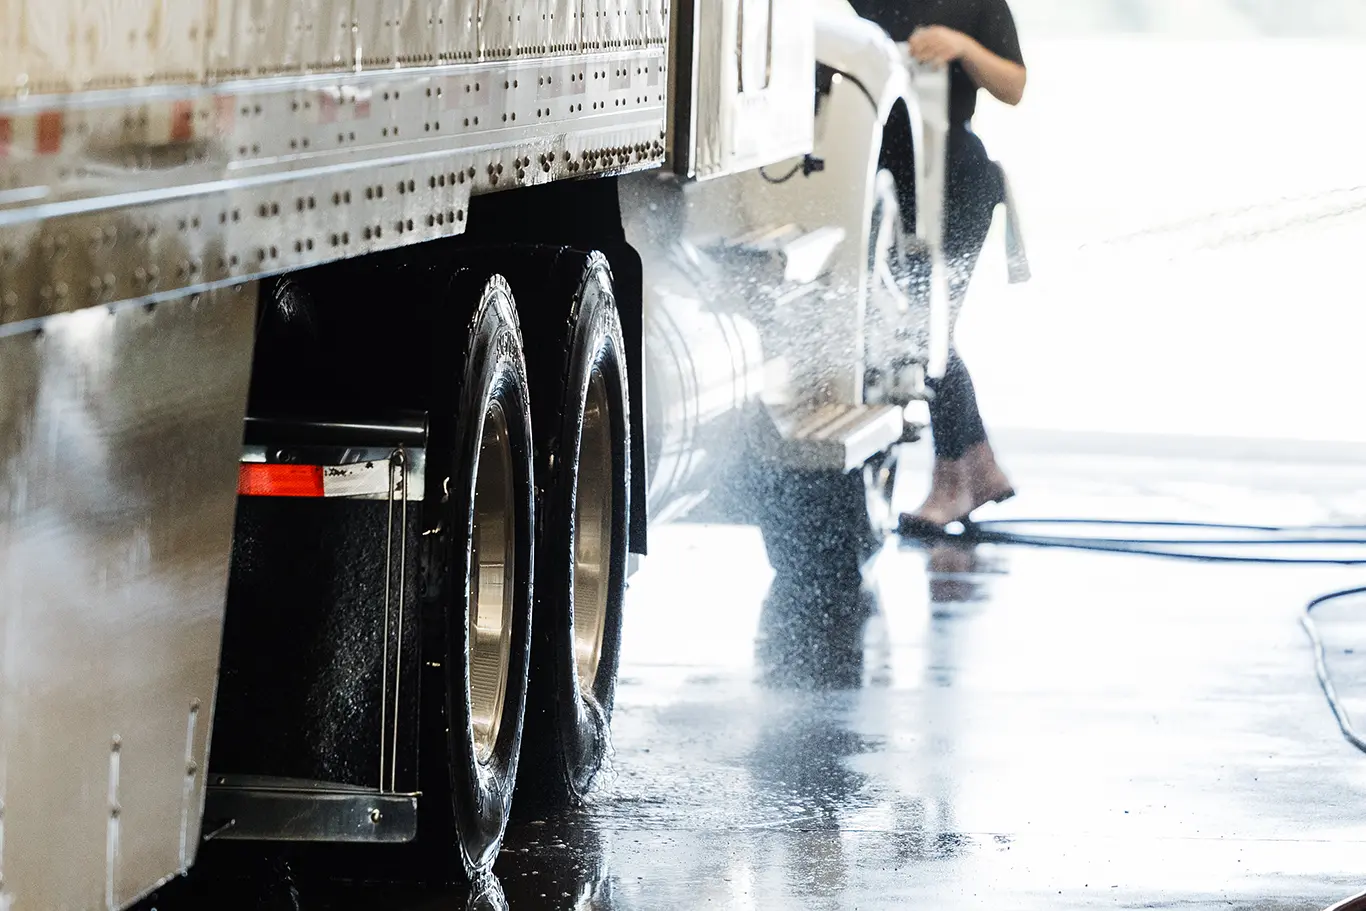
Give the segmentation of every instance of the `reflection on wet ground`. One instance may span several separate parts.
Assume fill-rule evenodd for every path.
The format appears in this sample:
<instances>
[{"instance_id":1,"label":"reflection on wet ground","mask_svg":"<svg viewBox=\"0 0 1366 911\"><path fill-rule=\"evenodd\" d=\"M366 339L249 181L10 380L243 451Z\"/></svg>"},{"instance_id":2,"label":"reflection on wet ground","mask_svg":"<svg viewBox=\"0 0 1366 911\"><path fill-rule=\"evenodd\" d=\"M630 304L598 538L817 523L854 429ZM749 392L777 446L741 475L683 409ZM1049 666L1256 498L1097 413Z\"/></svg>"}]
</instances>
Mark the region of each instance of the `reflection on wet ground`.
<instances>
[{"instance_id":1,"label":"reflection on wet ground","mask_svg":"<svg viewBox=\"0 0 1366 911\"><path fill-rule=\"evenodd\" d=\"M633 582L615 729L616 754L610 776L594 805L565 819L519 821L510 831L493 880L479 890L420 894L328 883L338 870L295 862L290 883L281 868L208 851L209 871L167 892L156 908L210 907L201 897L238 895L228 906L302 909L592 908L596 909L753 908L1321 908L1357 889L1366 843L1366 759L1342 741L1318 690L1297 611L1316 592L1361 582L1357 571L1214 566L1080 553L888 544L864 582L771 578L757 533L745 528L678 526L660 531L649 566ZM1321 618L1348 704L1366 692L1366 668L1352 654L1366 636L1366 603ZM1214 466L1201 502L1246 505Z\"/></svg>"}]
</instances>

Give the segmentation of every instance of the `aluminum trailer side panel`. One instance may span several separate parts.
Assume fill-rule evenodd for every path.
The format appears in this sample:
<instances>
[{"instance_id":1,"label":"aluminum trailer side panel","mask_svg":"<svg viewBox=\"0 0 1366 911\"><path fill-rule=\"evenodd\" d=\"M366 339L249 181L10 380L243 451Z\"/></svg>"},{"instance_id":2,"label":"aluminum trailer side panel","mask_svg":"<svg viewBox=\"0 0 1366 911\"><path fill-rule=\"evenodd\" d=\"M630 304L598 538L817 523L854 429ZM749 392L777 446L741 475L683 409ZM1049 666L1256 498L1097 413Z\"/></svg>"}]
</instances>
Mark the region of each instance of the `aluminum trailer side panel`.
<instances>
[{"instance_id":1,"label":"aluminum trailer side panel","mask_svg":"<svg viewBox=\"0 0 1366 911\"><path fill-rule=\"evenodd\" d=\"M7 0L0 8L6 59L0 66L0 97L230 80L244 77L332 73L465 62L502 61L553 54L573 55L666 44L668 0L307 0Z\"/></svg>"},{"instance_id":2,"label":"aluminum trailer side panel","mask_svg":"<svg viewBox=\"0 0 1366 911\"><path fill-rule=\"evenodd\" d=\"M669 64L665 7L656 0L172 0L6 0L0 8L0 324L115 302L171 296L462 233L471 194L655 167L663 162Z\"/></svg>"},{"instance_id":3,"label":"aluminum trailer side panel","mask_svg":"<svg viewBox=\"0 0 1366 911\"><path fill-rule=\"evenodd\" d=\"M95 308L50 318L40 326L0 328L0 733L0 910L17 911L120 908L193 862L198 843L235 504L235 483L252 348L256 288L248 286L152 307Z\"/></svg>"}]
</instances>

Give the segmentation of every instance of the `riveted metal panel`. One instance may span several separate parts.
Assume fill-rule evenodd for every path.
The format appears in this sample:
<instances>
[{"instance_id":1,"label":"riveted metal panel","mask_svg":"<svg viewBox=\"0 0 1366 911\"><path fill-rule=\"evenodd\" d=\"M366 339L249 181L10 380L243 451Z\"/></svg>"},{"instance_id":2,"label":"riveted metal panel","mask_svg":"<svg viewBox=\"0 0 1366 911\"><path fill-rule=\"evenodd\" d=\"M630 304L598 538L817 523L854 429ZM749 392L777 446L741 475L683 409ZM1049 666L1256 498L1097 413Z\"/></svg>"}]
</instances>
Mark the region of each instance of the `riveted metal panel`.
<instances>
[{"instance_id":1,"label":"riveted metal panel","mask_svg":"<svg viewBox=\"0 0 1366 911\"><path fill-rule=\"evenodd\" d=\"M210 75L217 80L260 75L270 75L302 72L304 68L304 7L302 3L276 0L216 0L213 12L213 33L210 42L208 67Z\"/></svg>"},{"instance_id":2,"label":"riveted metal panel","mask_svg":"<svg viewBox=\"0 0 1366 911\"><path fill-rule=\"evenodd\" d=\"M114 88L151 82L198 81L203 75L208 10L204 0L11 0L10 24L15 30L17 59L25 77L18 86L29 91L65 91L84 88Z\"/></svg>"},{"instance_id":3,"label":"riveted metal panel","mask_svg":"<svg viewBox=\"0 0 1366 911\"><path fill-rule=\"evenodd\" d=\"M519 32L521 28L520 17L523 4L509 3L504 0L477 0L478 8L479 42L481 60L509 60L517 53Z\"/></svg>"},{"instance_id":4,"label":"riveted metal panel","mask_svg":"<svg viewBox=\"0 0 1366 911\"><path fill-rule=\"evenodd\" d=\"M618 9L627 0L582 0L583 37L585 49L592 51L600 51L610 48L613 35L613 20Z\"/></svg>"},{"instance_id":5,"label":"riveted metal panel","mask_svg":"<svg viewBox=\"0 0 1366 911\"><path fill-rule=\"evenodd\" d=\"M13 93L76 92L91 88L123 88L156 83L182 84L232 79L485 60L504 60L587 51L611 51L666 44L669 0L288 0L6 0L0 11L9 48L0 64L0 97Z\"/></svg>"},{"instance_id":6,"label":"riveted metal panel","mask_svg":"<svg viewBox=\"0 0 1366 911\"><path fill-rule=\"evenodd\" d=\"M298 21L302 31L300 56L309 72L330 72L343 71L352 67L355 60L355 36L356 12L352 0L304 0L304 13Z\"/></svg>"},{"instance_id":7,"label":"riveted metal panel","mask_svg":"<svg viewBox=\"0 0 1366 911\"><path fill-rule=\"evenodd\" d=\"M0 0L2 21L18 23L0 39L20 45L0 94L0 322L180 293L462 232L470 194L658 166L663 159L668 63L666 47L648 43L650 0L208 0L189 0L171 11L170 0L50 0L43 18L30 18L38 0ZM102 77L127 84L107 92L57 92L57 88L89 85L94 69L73 64L77 51L108 44L58 40L58 25L88 6L93 10L91 36L108 36L110 21L134 24L126 38L139 52L101 57ZM590 21L594 45L627 47L598 53L580 52ZM399 180L417 183L417 193L394 196ZM187 69L188 58L200 58L202 72Z\"/></svg>"},{"instance_id":8,"label":"riveted metal panel","mask_svg":"<svg viewBox=\"0 0 1366 911\"><path fill-rule=\"evenodd\" d=\"M432 63L495 60L663 45L667 38L669 0L289 0L6 0L0 9L5 55L0 64L0 97L13 93L73 92L93 88L123 88L156 83L182 84L251 77L428 65Z\"/></svg>"},{"instance_id":9,"label":"riveted metal panel","mask_svg":"<svg viewBox=\"0 0 1366 911\"><path fill-rule=\"evenodd\" d=\"M13 14L19 71L17 80L7 87L13 91L64 91L79 77L79 57L75 41L66 26L68 11L62 4L45 4L31 10L29 0L11 0L15 8ZM95 29L107 26L105 18L100 16L94 25Z\"/></svg>"},{"instance_id":10,"label":"riveted metal panel","mask_svg":"<svg viewBox=\"0 0 1366 911\"><path fill-rule=\"evenodd\" d=\"M667 43L668 35L668 30L671 14L671 6L669 0L645 0L646 41L651 45L663 45Z\"/></svg>"},{"instance_id":11,"label":"riveted metal panel","mask_svg":"<svg viewBox=\"0 0 1366 911\"><path fill-rule=\"evenodd\" d=\"M545 14L549 21L547 41L552 54L579 53L582 40L580 11L581 7L579 0L544 0Z\"/></svg>"},{"instance_id":12,"label":"riveted metal panel","mask_svg":"<svg viewBox=\"0 0 1366 911\"><path fill-rule=\"evenodd\" d=\"M441 41L440 59L449 63L468 62L479 58L479 8L476 0L462 0L458 2L447 1L442 4L444 24L444 30Z\"/></svg>"},{"instance_id":13,"label":"riveted metal panel","mask_svg":"<svg viewBox=\"0 0 1366 911\"><path fill-rule=\"evenodd\" d=\"M201 81L205 74L207 40L206 33L209 26L207 0L158 0L149 4L150 19L147 23L147 48L155 65L147 68L147 78L152 81L167 83Z\"/></svg>"},{"instance_id":14,"label":"riveted metal panel","mask_svg":"<svg viewBox=\"0 0 1366 911\"><path fill-rule=\"evenodd\" d=\"M256 289L247 286L155 307L92 308L0 332L0 537L0 799L4 803L4 870L0 904L7 911L121 908L193 861L199 839L209 730L216 683L243 417L251 358Z\"/></svg>"},{"instance_id":15,"label":"riveted metal panel","mask_svg":"<svg viewBox=\"0 0 1366 911\"><path fill-rule=\"evenodd\" d=\"M532 0L524 4L521 14L520 30L518 36L521 54L542 56L556 52L552 48L553 26L549 16L555 4L553 0Z\"/></svg>"},{"instance_id":16,"label":"riveted metal panel","mask_svg":"<svg viewBox=\"0 0 1366 911\"><path fill-rule=\"evenodd\" d=\"M656 167L663 159L665 59L661 48L619 54L389 70L383 72L227 83L219 88L112 94L79 106L55 107L43 96L0 104L0 121L9 125L12 153L0 165L0 225L0 321L10 321L246 279L464 232L468 196L557 180Z\"/></svg>"},{"instance_id":17,"label":"riveted metal panel","mask_svg":"<svg viewBox=\"0 0 1366 911\"><path fill-rule=\"evenodd\" d=\"M356 35L358 55L362 68L420 67L434 65L444 43L445 10L453 5L434 0L374 0L355 4Z\"/></svg>"},{"instance_id":18,"label":"riveted metal panel","mask_svg":"<svg viewBox=\"0 0 1366 911\"><path fill-rule=\"evenodd\" d=\"M443 38L445 11L455 5L441 0L391 0L395 7L396 63L400 66L409 68L435 65L438 51L444 42Z\"/></svg>"},{"instance_id":19,"label":"riveted metal panel","mask_svg":"<svg viewBox=\"0 0 1366 911\"><path fill-rule=\"evenodd\" d=\"M623 47L641 47L647 43L648 29L647 0L628 0L619 11L620 24L617 37Z\"/></svg>"},{"instance_id":20,"label":"riveted metal panel","mask_svg":"<svg viewBox=\"0 0 1366 911\"><path fill-rule=\"evenodd\" d=\"M209 27L206 71L211 79L220 80L262 75L344 71L353 68L355 51L353 0L207 0Z\"/></svg>"}]
</instances>

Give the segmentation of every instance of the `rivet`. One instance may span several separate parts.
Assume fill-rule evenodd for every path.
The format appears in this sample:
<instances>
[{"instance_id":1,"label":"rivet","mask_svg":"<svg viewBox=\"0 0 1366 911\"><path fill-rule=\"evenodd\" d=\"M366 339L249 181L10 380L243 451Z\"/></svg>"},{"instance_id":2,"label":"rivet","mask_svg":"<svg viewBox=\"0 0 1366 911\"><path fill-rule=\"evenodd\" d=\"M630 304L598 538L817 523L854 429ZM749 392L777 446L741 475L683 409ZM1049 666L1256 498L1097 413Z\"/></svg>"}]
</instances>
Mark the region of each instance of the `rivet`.
<instances>
[{"instance_id":1,"label":"rivet","mask_svg":"<svg viewBox=\"0 0 1366 911\"><path fill-rule=\"evenodd\" d=\"M378 824L382 818L382 814L380 808L371 808L369 812L369 819L372 824Z\"/></svg>"}]
</instances>

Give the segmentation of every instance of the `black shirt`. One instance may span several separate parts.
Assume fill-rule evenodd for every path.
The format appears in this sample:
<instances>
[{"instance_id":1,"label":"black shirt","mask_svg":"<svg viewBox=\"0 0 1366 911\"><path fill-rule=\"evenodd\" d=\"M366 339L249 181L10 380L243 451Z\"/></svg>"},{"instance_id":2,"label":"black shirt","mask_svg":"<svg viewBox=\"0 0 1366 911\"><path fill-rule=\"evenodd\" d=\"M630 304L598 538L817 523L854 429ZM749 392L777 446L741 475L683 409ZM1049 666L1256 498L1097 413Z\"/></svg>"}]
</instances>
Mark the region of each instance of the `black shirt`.
<instances>
[{"instance_id":1,"label":"black shirt","mask_svg":"<svg viewBox=\"0 0 1366 911\"><path fill-rule=\"evenodd\" d=\"M918 27L941 25L969 35L988 50L1005 59L1024 65L1016 24L1006 0L850 0L859 15L879 24L898 42L905 42ZM954 63L951 70L951 122L956 128L969 124L975 113L978 88L961 64Z\"/></svg>"}]
</instances>

